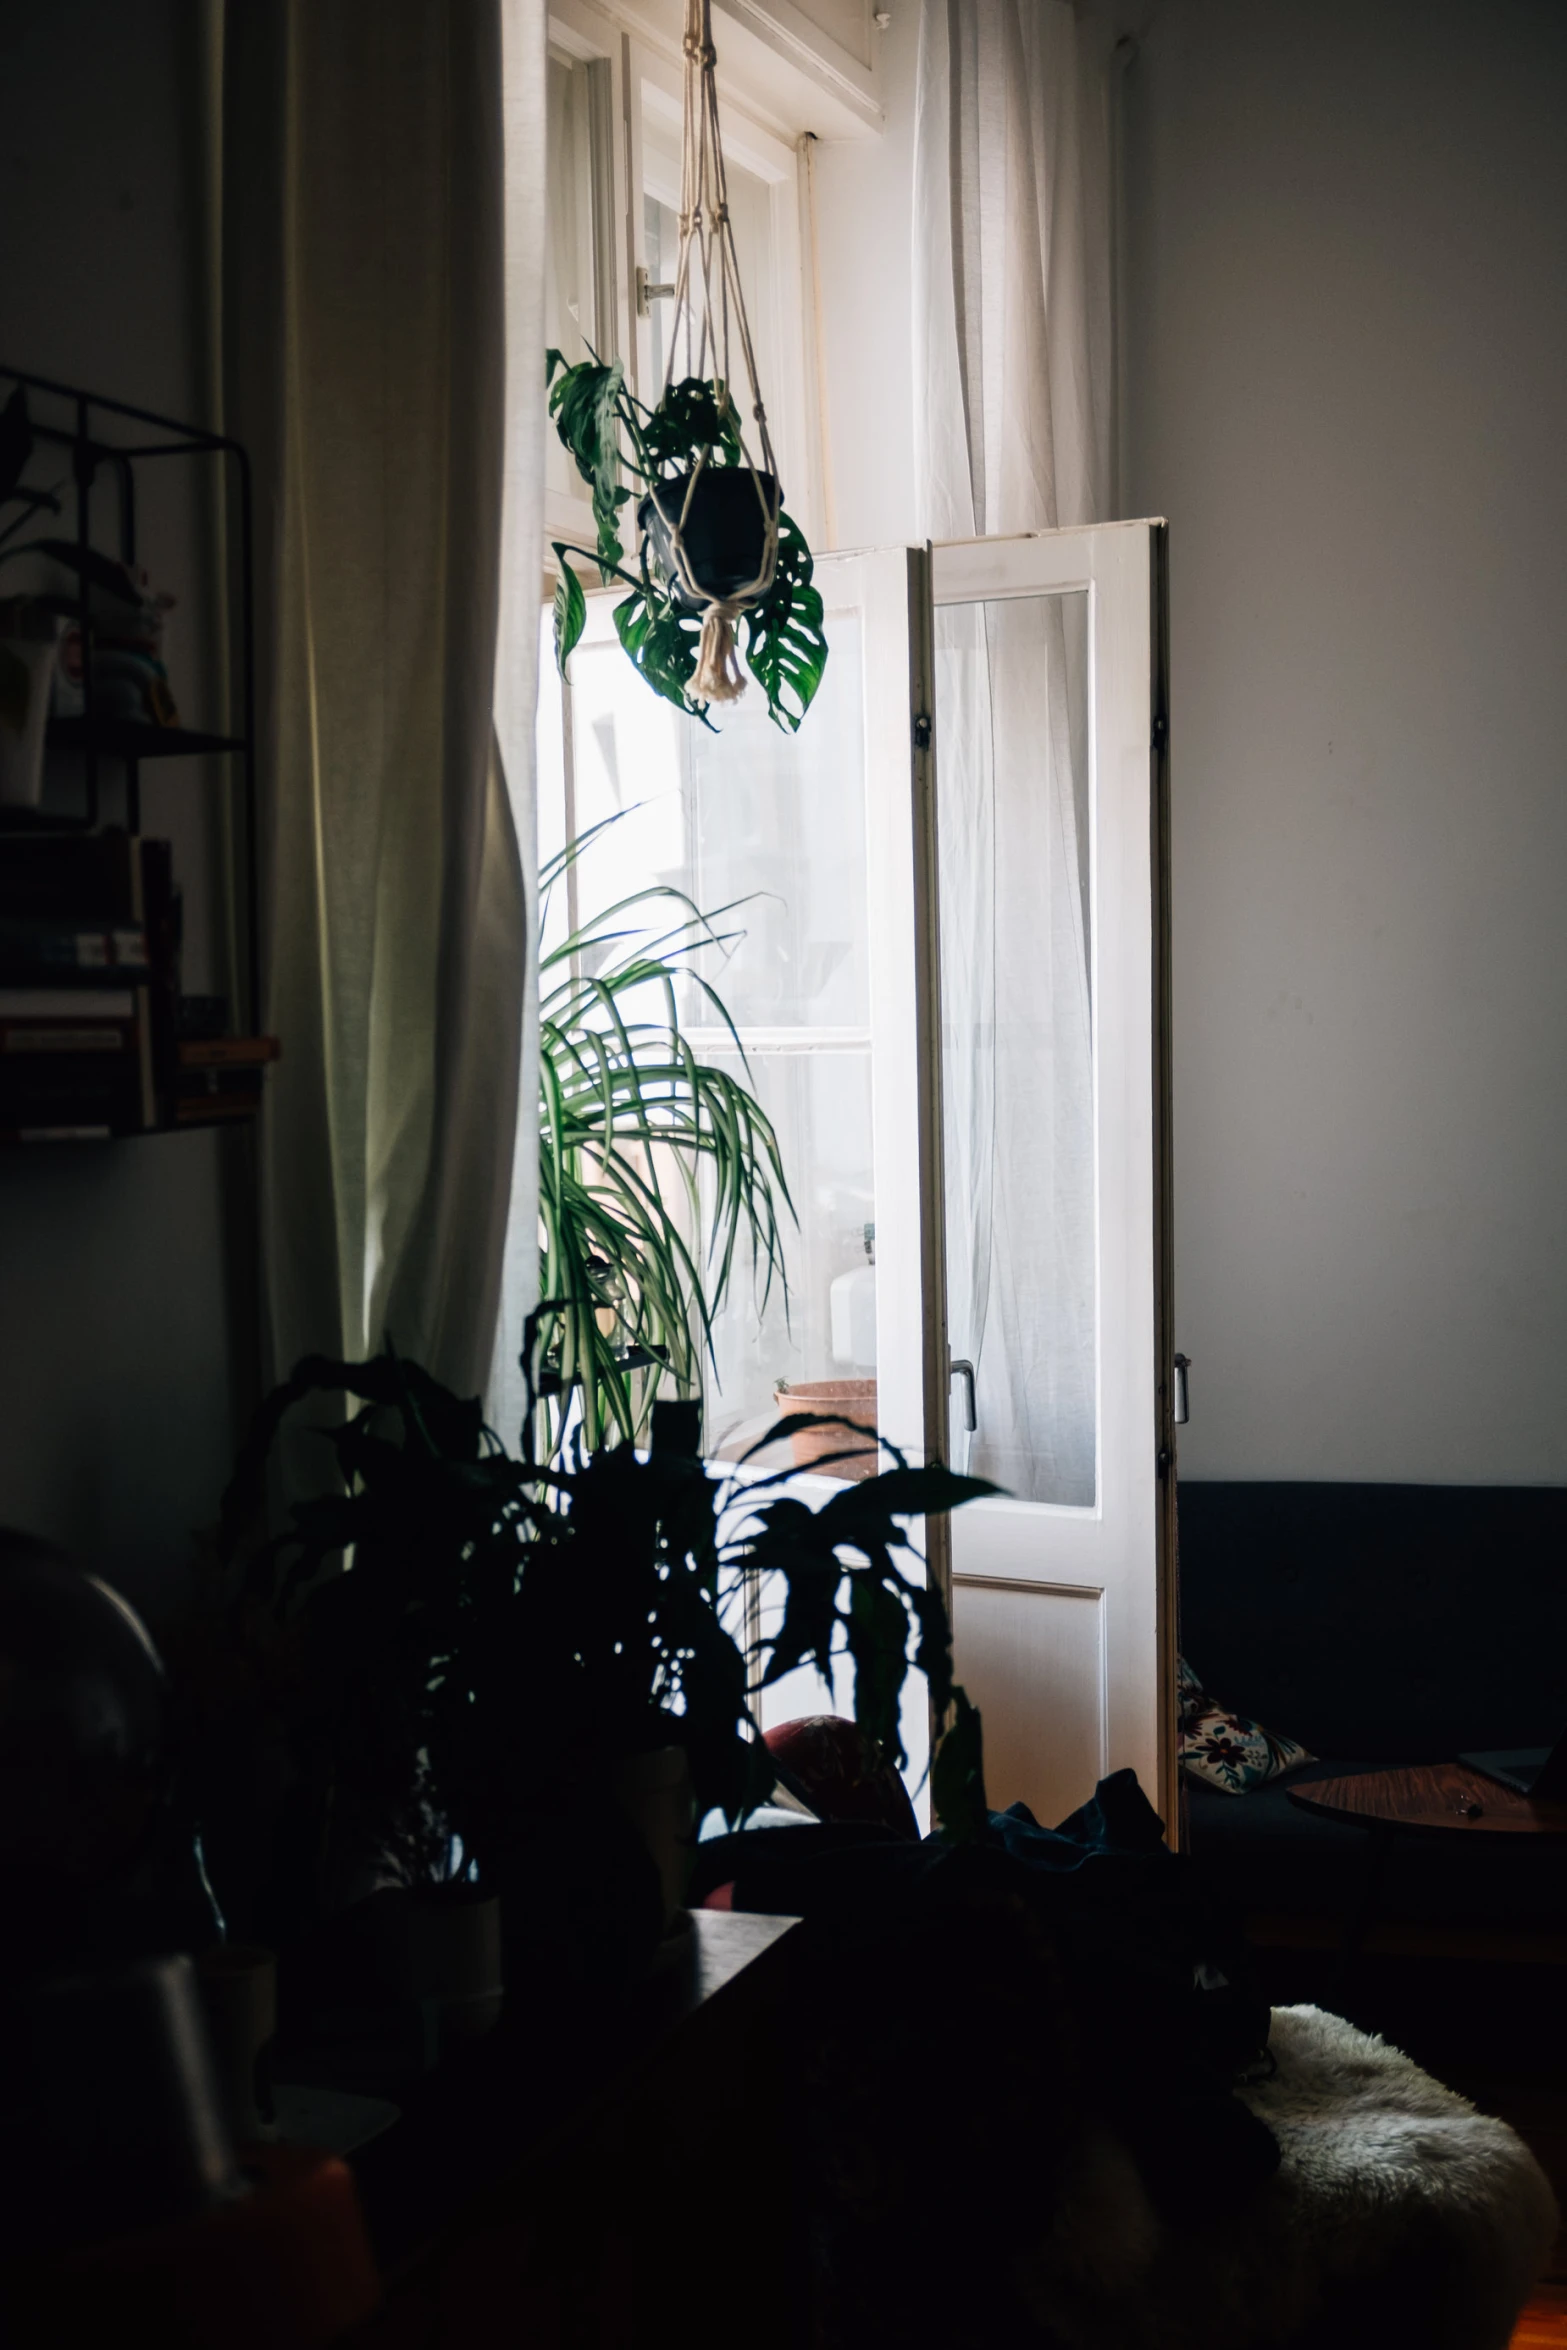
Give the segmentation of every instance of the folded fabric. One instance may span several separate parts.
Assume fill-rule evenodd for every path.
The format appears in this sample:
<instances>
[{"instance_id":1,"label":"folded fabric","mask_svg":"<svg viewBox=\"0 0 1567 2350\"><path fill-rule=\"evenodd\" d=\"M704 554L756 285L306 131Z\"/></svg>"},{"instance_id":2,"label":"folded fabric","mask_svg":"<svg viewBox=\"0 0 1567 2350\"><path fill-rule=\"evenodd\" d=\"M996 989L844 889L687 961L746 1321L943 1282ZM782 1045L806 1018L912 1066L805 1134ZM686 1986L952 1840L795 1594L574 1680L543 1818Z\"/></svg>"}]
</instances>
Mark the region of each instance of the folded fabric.
<instances>
[{"instance_id":1,"label":"folded fabric","mask_svg":"<svg viewBox=\"0 0 1567 2350\"><path fill-rule=\"evenodd\" d=\"M1226 1793L1241 1795L1317 1758L1295 1740L1272 1731L1251 1718L1223 1708L1208 1695L1185 1658L1178 1658L1179 1758L1184 1772Z\"/></svg>"}]
</instances>

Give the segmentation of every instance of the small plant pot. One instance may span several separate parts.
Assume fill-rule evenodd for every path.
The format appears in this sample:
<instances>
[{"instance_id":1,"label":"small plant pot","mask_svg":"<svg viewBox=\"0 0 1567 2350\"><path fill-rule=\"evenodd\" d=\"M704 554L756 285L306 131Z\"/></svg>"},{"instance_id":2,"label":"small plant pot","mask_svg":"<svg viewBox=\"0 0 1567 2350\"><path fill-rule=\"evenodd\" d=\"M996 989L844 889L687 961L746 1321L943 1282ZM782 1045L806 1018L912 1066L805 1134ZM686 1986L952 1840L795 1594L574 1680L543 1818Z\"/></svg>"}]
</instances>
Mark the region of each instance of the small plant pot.
<instances>
[{"instance_id":1,"label":"small plant pot","mask_svg":"<svg viewBox=\"0 0 1567 2350\"><path fill-rule=\"evenodd\" d=\"M612 1787L615 1803L636 1829L658 1871L666 1934L682 1910L693 1857L695 1801L687 1754L682 1746L668 1746L629 1756L618 1768Z\"/></svg>"},{"instance_id":2,"label":"small plant pot","mask_svg":"<svg viewBox=\"0 0 1567 2350\"><path fill-rule=\"evenodd\" d=\"M500 1902L474 1885L454 1884L414 1890L400 1918L402 1991L425 2012L438 2047L482 2036L498 2021L503 2003Z\"/></svg>"},{"instance_id":3,"label":"small plant pot","mask_svg":"<svg viewBox=\"0 0 1567 2350\"><path fill-rule=\"evenodd\" d=\"M36 808L41 800L46 726L50 706L60 623L27 597L0 601L0 806Z\"/></svg>"},{"instance_id":4,"label":"small plant pot","mask_svg":"<svg viewBox=\"0 0 1567 2350\"><path fill-rule=\"evenodd\" d=\"M774 1403L780 1416L799 1413L828 1414L859 1424L855 1427L827 1426L795 1431L789 1439L796 1467L855 1482L877 1475L881 1456L874 1432L877 1421L877 1380L855 1380L781 1383L775 1388Z\"/></svg>"},{"instance_id":5,"label":"small plant pot","mask_svg":"<svg viewBox=\"0 0 1567 2350\"><path fill-rule=\"evenodd\" d=\"M748 592L759 595L771 584L770 574L764 578L769 520L776 520L781 497L776 477L745 467L707 465L700 472L682 525L690 473L682 473L657 486L638 505L638 522L668 583L672 601L681 610L696 614L713 601L726 601ZM689 595L675 560L675 532L683 543L686 571L701 593Z\"/></svg>"}]
</instances>

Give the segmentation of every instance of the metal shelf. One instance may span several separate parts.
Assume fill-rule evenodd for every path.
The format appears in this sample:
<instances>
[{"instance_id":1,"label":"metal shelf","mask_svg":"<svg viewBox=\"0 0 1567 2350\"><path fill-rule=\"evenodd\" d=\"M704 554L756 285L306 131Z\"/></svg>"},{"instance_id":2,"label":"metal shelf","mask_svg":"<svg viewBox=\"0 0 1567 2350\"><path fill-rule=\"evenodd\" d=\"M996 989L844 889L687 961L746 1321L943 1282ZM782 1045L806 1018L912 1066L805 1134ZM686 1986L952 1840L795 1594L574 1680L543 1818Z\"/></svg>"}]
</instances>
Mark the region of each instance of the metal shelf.
<instances>
[{"instance_id":1,"label":"metal shelf","mask_svg":"<svg viewBox=\"0 0 1567 2350\"><path fill-rule=\"evenodd\" d=\"M46 741L52 748L87 752L130 760L243 752L247 747L244 738L123 719L78 717L49 720Z\"/></svg>"},{"instance_id":2,"label":"metal shelf","mask_svg":"<svg viewBox=\"0 0 1567 2350\"><path fill-rule=\"evenodd\" d=\"M93 490L101 474L110 493L112 553L128 565L136 564L137 469L147 462L217 461L233 491L233 622L226 667L230 689L224 714L241 722L235 736L186 727L169 728L94 713L91 591L84 576L79 601L85 711L82 717L50 721L47 745L81 757L85 807L79 816L54 811L0 809L0 830L95 830L100 822L99 765L104 760L123 766L126 829L140 831L139 763L146 759L234 755L241 761L238 839L244 863L234 898L243 911L244 935L237 943L247 1002L233 1008L240 1031L259 1029L260 1003L253 565L253 498L249 455L236 440L134 406L0 364L0 385L26 386L32 438L69 451L75 544L83 554L100 543L94 534Z\"/></svg>"}]
</instances>

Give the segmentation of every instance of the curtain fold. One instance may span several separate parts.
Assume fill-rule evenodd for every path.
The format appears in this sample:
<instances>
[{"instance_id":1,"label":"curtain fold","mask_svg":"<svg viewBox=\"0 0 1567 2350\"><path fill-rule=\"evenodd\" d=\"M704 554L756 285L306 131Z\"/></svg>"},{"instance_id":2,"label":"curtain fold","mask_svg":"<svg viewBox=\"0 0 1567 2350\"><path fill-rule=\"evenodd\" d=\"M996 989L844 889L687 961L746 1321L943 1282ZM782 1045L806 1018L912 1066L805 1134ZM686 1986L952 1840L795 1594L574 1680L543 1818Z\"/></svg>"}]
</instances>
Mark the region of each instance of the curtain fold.
<instances>
[{"instance_id":1,"label":"curtain fold","mask_svg":"<svg viewBox=\"0 0 1567 2350\"><path fill-rule=\"evenodd\" d=\"M392 1340L463 1394L482 1390L491 1368L512 1177L528 979L528 900L518 848L518 813L531 822L531 744L507 781L493 729L507 402L505 354L505 195L499 0L228 0L224 69L224 340L226 421L255 461L265 1023L283 1039L263 1126L262 1225L272 1372L310 1350L357 1358Z\"/></svg>"},{"instance_id":2,"label":"curtain fold","mask_svg":"<svg viewBox=\"0 0 1567 2350\"><path fill-rule=\"evenodd\" d=\"M1066 598L940 609L936 637L949 1328L953 1355L975 1363L979 1425L968 1462L1024 1498L1085 1506L1095 1501L1097 1448L1094 1236L1092 1011L1084 614ZM924 532L936 539L1011 534L1097 520L1107 513L1111 422L1108 73L1101 35L1064 0L926 0L921 27L914 162L916 463Z\"/></svg>"}]
</instances>

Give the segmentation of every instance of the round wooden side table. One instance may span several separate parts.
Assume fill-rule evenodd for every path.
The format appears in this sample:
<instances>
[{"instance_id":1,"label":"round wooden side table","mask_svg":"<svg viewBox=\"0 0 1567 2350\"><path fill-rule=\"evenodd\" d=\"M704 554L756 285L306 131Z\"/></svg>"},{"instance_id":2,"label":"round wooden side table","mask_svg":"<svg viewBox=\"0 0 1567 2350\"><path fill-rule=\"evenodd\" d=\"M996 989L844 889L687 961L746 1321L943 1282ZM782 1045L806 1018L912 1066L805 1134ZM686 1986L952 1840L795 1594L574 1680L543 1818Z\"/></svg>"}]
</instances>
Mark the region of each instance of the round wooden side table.
<instances>
[{"instance_id":1,"label":"round wooden side table","mask_svg":"<svg viewBox=\"0 0 1567 2350\"><path fill-rule=\"evenodd\" d=\"M1373 1919L1388 1852L1398 1833L1491 1839L1502 1837L1567 1838L1567 1804L1534 1801L1458 1763L1394 1767L1343 1778L1320 1780L1286 1789L1290 1801L1304 1811L1369 1830L1366 1875L1346 1919L1332 1995L1340 1997Z\"/></svg>"}]
</instances>

